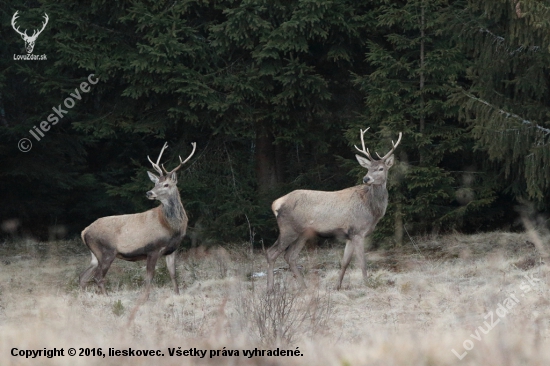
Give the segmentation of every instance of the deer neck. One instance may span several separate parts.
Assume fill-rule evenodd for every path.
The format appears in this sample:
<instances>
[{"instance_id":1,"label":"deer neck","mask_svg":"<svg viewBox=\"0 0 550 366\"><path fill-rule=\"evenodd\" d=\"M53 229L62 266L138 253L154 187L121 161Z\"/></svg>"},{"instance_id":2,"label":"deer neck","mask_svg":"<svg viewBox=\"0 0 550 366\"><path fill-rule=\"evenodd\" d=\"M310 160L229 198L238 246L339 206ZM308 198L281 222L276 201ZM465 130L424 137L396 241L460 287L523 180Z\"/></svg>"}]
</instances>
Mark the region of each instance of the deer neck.
<instances>
[{"instance_id":1,"label":"deer neck","mask_svg":"<svg viewBox=\"0 0 550 366\"><path fill-rule=\"evenodd\" d=\"M182 204L179 194L174 194L163 200L161 200L161 204L160 208L166 223L168 227L177 233L181 232L187 221L187 216Z\"/></svg>"},{"instance_id":2,"label":"deer neck","mask_svg":"<svg viewBox=\"0 0 550 366\"><path fill-rule=\"evenodd\" d=\"M388 192L386 188L386 183L379 185L372 185L364 187L365 193L365 203L370 211L374 217L381 218L385 213L387 207L388 201Z\"/></svg>"}]
</instances>

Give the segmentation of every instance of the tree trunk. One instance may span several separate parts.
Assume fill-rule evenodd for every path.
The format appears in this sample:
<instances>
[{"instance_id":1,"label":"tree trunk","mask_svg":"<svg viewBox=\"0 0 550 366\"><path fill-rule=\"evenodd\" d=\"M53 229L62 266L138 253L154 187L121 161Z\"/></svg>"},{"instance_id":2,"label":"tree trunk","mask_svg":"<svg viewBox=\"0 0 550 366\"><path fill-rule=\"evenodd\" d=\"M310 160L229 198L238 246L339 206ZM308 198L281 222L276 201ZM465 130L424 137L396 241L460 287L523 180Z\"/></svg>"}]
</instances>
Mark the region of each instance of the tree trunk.
<instances>
[{"instance_id":1,"label":"tree trunk","mask_svg":"<svg viewBox=\"0 0 550 366\"><path fill-rule=\"evenodd\" d=\"M420 76L419 85L421 100L421 111L419 125L419 131L421 135L424 133L425 127L425 116L424 112L425 106L424 91L423 91L425 84L425 76L424 72L425 66L425 29L426 25L425 14L425 8L424 1L422 1L421 10L421 21L420 28L421 32L420 55ZM422 166L425 164L425 157L424 146L419 151L419 165ZM422 227L427 227L427 222L425 218L421 218Z\"/></svg>"},{"instance_id":2,"label":"tree trunk","mask_svg":"<svg viewBox=\"0 0 550 366\"><path fill-rule=\"evenodd\" d=\"M284 182L284 170L285 166L284 151L283 145L279 143L274 146L275 148L275 155L276 179L276 183L279 184L283 182Z\"/></svg>"},{"instance_id":3,"label":"tree trunk","mask_svg":"<svg viewBox=\"0 0 550 366\"><path fill-rule=\"evenodd\" d=\"M395 222L394 220L395 225L394 240L395 240L396 246L401 247L403 242L403 220L402 207L401 203L397 203L396 206L395 217L394 215Z\"/></svg>"},{"instance_id":4,"label":"tree trunk","mask_svg":"<svg viewBox=\"0 0 550 366\"><path fill-rule=\"evenodd\" d=\"M421 10L421 33L420 56L420 85L421 105L422 111L420 117L420 125L419 127L420 133L423 133L425 126L425 118L423 109L425 108L425 104L423 92L425 81L424 69L425 65L425 8L422 3ZM421 155L420 161L423 160Z\"/></svg>"},{"instance_id":5,"label":"tree trunk","mask_svg":"<svg viewBox=\"0 0 550 366\"><path fill-rule=\"evenodd\" d=\"M9 127L9 125L5 117L5 113L4 106L2 98L2 94L0 92L0 121L5 127Z\"/></svg>"},{"instance_id":6,"label":"tree trunk","mask_svg":"<svg viewBox=\"0 0 550 366\"><path fill-rule=\"evenodd\" d=\"M255 151L256 169L256 173L259 192L265 193L275 189L278 182L277 159L276 149L273 144L274 138L272 134L266 131L265 127L261 126L257 128L256 135L256 147Z\"/></svg>"}]
</instances>

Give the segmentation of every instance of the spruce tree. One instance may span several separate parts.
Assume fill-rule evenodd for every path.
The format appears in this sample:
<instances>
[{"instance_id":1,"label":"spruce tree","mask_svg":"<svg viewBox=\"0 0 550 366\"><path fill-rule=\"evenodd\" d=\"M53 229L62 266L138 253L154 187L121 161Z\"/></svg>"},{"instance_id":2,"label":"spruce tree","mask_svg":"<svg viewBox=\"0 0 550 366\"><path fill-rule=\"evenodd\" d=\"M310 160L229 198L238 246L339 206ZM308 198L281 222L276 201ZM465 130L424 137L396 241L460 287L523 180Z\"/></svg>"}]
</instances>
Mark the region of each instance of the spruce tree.
<instances>
[{"instance_id":1,"label":"spruce tree","mask_svg":"<svg viewBox=\"0 0 550 366\"><path fill-rule=\"evenodd\" d=\"M400 130L405 134L397 155L400 164L393 171L394 177L390 179L390 205L381 227L386 233L395 232L396 243L402 242L403 228L416 232L444 228L459 227L468 222L468 215L491 203L495 196L490 181L464 184L460 181L466 170L473 170L472 163L473 154L469 151L472 144L467 132L467 127L460 124L456 117L457 109L449 103L447 97L451 88L460 76L467 62L460 47L452 43L447 23L459 9L451 2L444 0L433 1L410 0L399 2L378 1L375 13L378 32L368 44L366 59L374 70L370 74L354 76L356 82L365 94L365 108L354 129L348 132L348 138L355 142L357 129L361 126L371 126L370 145L381 152L389 147L389 139L395 139ZM465 200L458 199L465 189L469 192Z\"/></svg>"},{"instance_id":2,"label":"spruce tree","mask_svg":"<svg viewBox=\"0 0 550 366\"><path fill-rule=\"evenodd\" d=\"M550 190L550 138L549 73L550 52L547 46L550 40L549 6L543 2L527 0L498 1L486 0L481 2L469 2L463 15L468 21L462 19L456 26L457 40L473 62L467 72L468 83L458 84L453 97L460 110L462 119L471 126L473 135L477 140L476 149L487 152L497 173L506 184L504 191L519 199L527 199L536 202L541 209L547 203Z\"/></svg>"}]
</instances>

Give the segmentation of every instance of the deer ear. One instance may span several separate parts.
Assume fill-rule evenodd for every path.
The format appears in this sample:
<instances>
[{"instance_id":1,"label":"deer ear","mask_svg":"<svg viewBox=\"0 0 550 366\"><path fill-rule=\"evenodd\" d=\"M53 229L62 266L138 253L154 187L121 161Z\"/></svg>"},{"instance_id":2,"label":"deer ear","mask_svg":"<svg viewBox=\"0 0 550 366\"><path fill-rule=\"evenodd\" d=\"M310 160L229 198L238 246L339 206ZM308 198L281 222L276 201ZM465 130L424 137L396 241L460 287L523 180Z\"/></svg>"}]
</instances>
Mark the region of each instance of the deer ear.
<instances>
[{"instance_id":1,"label":"deer ear","mask_svg":"<svg viewBox=\"0 0 550 366\"><path fill-rule=\"evenodd\" d=\"M152 182L156 184L159 182L159 177L152 173L148 171L147 172L149 177Z\"/></svg>"},{"instance_id":2,"label":"deer ear","mask_svg":"<svg viewBox=\"0 0 550 366\"><path fill-rule=\"evenodd\" d=\"M171 172L169 176L169 180L170 179L175 183L177 183L177 173L175 172Z\"/></svg>"},{"instance_id":3,"label":"deer ear","mask_svg":"<svg viewBox=\"0 0 550 366\"><path fill-rule=\"evenodd\" d=\"M394 156L393 154L391 155L387 158L386 157L385 164L388 168L389 168L393 166L394 164Z\"/></svg>"},{"instance_id":4,"label":"deer ear","mask_svg":"<svg viewBox=\"0 0 550 366\"><path fill-rule=\"evenodd\" d=\"M372 162L369 160L359 155L355 155L360 165L365 168L370 169L372 165Z\"/></svg>"}]
</instances>

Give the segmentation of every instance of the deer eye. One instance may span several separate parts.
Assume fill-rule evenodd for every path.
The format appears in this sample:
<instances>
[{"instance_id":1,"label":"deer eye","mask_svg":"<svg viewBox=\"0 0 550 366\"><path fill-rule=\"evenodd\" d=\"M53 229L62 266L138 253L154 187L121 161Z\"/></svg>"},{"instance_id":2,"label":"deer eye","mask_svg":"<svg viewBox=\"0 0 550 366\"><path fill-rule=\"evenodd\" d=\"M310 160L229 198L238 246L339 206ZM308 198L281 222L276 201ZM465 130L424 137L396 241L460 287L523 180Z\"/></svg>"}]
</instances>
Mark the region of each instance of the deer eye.
<instances>
[{"instance_id":1,"label":"deer eye","mask_svg":"<svg viewBox=\"0 0 550 366\"><path fill-rule=\"evenodd\" d=\"M385 169L382 167L377 170L382 171Z\"/></svg>"},{"instance_id":2,"label":"deer eye","mask_svg":"<svg viewBox=\"0 0 550 366\"><path fill-rule=\"evenodd\" d=\"M164 187L168 187L169 185L168 184L164 184Z\"/></svg>"}]
</instances>

